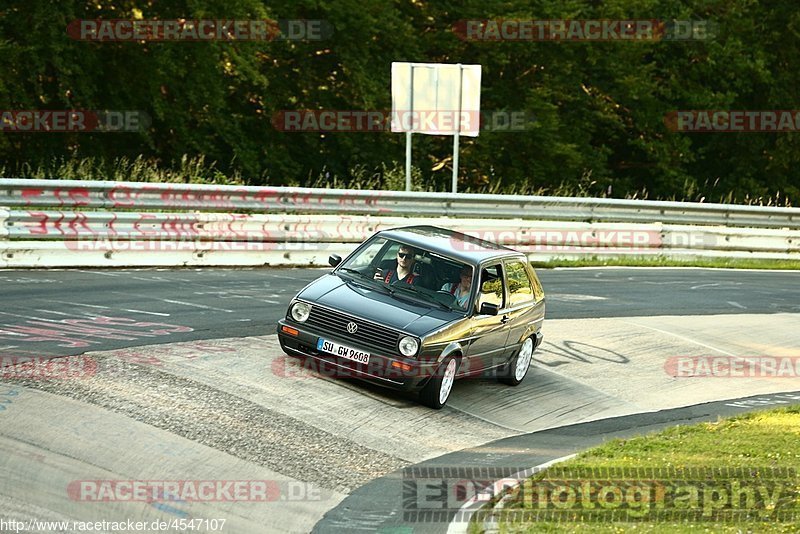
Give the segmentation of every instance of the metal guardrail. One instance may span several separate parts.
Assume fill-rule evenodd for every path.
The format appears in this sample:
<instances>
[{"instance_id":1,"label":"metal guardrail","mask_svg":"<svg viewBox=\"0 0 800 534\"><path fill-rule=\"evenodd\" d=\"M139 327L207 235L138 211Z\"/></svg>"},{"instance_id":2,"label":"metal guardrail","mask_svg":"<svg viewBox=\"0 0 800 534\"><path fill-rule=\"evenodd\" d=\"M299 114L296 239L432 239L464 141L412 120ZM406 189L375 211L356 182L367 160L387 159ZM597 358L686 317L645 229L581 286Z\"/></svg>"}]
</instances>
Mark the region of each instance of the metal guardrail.
<instances>
[{"instance_id":1,"label":"metal guardrail","mask_svg":"<svg viewBox=\"0 0 800 534\"><path fill-rule=\"evenodd\" d=\"M0 206L27 209L34 208L132 210L280 213L339 214L365 214L385 216L444 216L454 218L520 218L538 220L719 225L727 226L800 229L800 209L756 206L593 198L571 198L535 196L437 193L272 187L44 180L0 179Z\"/></svg>"},{"instance_id":2,"label":"metal guardrail","mask_svg":"<svg viewBox=\"0 0 800 534\"><path fill-rule=\"evenodd\" d=\"M326 266L329 253L345 255L368 236L381 229L414 224L429 224L451 228L526 252L532 260L594 256L604 258L625 256L685 258L700 257L738 257L768 259L800 259L800 231L797 224L798 209L595 199L356 191L286 188L231 187L160 184L0 179L0 207L0 231L0 267L140 266L301 264ZM682 223L686 218L696 221L706 218L703 225ZM717 224L736 215L736 224ZM650 222L659 213L663 220ZM751 220L750 229L740 223Z\"/></svg>"}]
</instances>

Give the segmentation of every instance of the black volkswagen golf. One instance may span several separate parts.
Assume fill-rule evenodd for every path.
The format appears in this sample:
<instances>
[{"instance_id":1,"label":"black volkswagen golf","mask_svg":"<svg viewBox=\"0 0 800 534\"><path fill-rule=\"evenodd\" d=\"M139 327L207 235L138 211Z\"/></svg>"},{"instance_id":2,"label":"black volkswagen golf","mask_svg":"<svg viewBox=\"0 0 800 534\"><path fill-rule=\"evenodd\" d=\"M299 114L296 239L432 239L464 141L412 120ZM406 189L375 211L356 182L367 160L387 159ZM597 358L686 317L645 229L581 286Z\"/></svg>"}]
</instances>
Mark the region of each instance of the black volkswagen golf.
<instances>
[{"instance_id":1,"label":"black volkswagen golf","mask_svg":"<svg viewBox=\"0 0 800 534\"><path fill-rule=\"evenodd\" d=\"M414 226L381 231L366 240L345 259L333 254L328 260L335 269L305 287L290 303L285 318L279 321L278 334L281 346L288 355L314 359L344 376L356 377L397 389L419 391L421 403L436 409L442 408L448 400L454 380L464 376L491 373L512 386L520 384L528 372L533 352L542 342L541 329L545 312L545 298L540 282L524 254L496 244L453 231L431 226Z\"/></svg>"}]
</instances>

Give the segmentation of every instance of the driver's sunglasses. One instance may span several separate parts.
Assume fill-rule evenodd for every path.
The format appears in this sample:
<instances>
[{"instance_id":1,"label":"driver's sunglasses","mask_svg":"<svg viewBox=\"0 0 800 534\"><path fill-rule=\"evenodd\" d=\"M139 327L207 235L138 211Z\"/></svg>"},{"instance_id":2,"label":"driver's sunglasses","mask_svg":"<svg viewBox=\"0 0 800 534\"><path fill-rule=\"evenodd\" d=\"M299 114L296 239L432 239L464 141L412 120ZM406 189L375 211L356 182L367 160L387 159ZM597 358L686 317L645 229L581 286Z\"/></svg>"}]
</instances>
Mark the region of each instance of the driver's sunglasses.
<instances>
[{"instance_id":1,"label":"driver's sunglasses","mask_svg":"<svg viewBox=\"0 0 800 534\"><path fill-rule=\"evenodd\" d=\"M404 253L398 252L397 255L400 258L406 258L412 256L412 253Z\"/></svg>"}]
</instances>

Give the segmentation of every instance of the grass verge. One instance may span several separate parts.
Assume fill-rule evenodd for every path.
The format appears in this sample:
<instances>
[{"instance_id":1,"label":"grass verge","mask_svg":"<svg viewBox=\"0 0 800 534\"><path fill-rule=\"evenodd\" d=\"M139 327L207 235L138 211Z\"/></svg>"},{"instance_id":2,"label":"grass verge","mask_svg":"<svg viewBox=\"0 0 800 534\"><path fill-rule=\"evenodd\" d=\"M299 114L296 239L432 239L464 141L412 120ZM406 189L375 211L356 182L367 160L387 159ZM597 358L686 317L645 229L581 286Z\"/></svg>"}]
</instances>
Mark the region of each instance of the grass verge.
<instances>
[{"instance_id":1,"label":"grass verge","mask_svg":"<svg viewBox=\"0 0 800 534\"><path fill-rule=\"evenodd\" d=\"M343 175L337 175L326 168L312 171L306 176L271 179L267 171L255 176L242 174L234 159L228 164L206 160L205 156L185 154L170 161L145 156L109 158L63 155L30 162L6 163L0 160L0 176L14 178L93 180L230 185L273 185L370 190L392 190L401 191L405 189L405 164L395 160L374 165L355 164ZM615 192L599 184L589 171L578 178L539 185L529 182L511 183L477 172L459 178L459 191L465 193L550 196L565 197L616 198L689 202L714 202L726 204L791 207L791 199L777 191L769 195L754 195L721 188L718 180L712 183L706 182L701 186L689 180L668 195L652 198L646 188ZM412 167L412 191L449 192L451 187L450 173L442 168L425 172L421 167Z\"/></svg>"},{"instance_id":2,"label":"grass verge","mask_svg":"<svg viewBox=\"0 0 800 534\"><path fill-rule=\"evenodd\" d=\"M754 412L712 423L674 427L658 433L626 440L618 439L583 453L527 480L508 497L498 517L501 532L705 532L796 532L800 531L800 437L800 404L768 411ZM543 511L550 520L531 522L532 515ZM469 532L483 532L483 522L472 522ZM779 519L782 514L793 514L795 519Z\"/></svg>"}]
</instances>

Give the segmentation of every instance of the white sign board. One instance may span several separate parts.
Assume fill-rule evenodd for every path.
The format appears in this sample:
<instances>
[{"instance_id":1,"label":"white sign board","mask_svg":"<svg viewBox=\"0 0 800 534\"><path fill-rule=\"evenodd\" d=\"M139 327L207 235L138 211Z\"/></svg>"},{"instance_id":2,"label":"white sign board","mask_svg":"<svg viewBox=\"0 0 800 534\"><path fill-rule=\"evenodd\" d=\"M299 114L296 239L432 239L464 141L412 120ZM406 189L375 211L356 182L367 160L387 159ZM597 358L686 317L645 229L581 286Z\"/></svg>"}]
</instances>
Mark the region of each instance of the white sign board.
<instances>
[{"instance_id":1,"label":"white sign board","mask_svg":"<svg viewBox=\"0 0 800 534\"><path fill-rule=\"evenodd\" d=\"M392 102L391 131L429 134L434 135L453 135L478 136L480 128L480 100L481 66L477 65L392 62Z\"/></svg>"}]
</instances>

